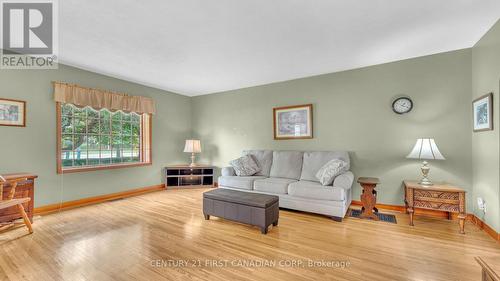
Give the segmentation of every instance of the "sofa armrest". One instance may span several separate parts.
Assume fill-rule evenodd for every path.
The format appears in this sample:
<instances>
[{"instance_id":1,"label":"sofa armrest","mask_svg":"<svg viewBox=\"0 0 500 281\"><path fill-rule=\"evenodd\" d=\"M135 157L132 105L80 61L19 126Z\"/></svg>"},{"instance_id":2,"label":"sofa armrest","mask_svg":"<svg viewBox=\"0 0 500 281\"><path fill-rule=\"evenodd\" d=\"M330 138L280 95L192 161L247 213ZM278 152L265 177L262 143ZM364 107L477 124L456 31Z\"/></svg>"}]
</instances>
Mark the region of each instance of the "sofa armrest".
<instances>
[{"instance_id":1,"label":"sofa armrest","mask_svg":"<svg viewBox=\"0 0 500 281\"><path fill-rule=\"evenodd\" d=\"M333 186L336 187L342 188L346 190L352 189L351 188L353 183L354 177L353 173L350 171L348 171L338 176L334 179Z\"/></svg>"},{"instance_id":2,"label":"sofa armrest","mask_svg":"<svg viewBox=\"0 0 500 281\"><path fill-rule=\"evenodd\" d=\"M236 174L234 168L229 166L230 167L223 167L221 171L221 175L224 176L235 176Z\"/></svg>"}]
</instances>

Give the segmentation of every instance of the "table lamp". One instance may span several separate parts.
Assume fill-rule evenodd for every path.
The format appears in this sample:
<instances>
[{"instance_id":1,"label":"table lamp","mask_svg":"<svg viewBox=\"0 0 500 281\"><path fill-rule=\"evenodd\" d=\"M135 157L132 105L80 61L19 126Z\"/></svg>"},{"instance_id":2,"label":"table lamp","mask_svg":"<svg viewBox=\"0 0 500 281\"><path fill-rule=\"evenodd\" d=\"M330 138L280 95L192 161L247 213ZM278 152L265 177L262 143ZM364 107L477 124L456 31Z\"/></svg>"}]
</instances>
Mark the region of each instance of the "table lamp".
<instances>
[{"instance_id":1,"label":"table lamp","mask_svg":"<svg viewBox=\"0 0 500 281\"><path fill-rule=\"evenodd\" d=\"M423 159L421 170L422 174L422 178L419 184L427 186L430 186L434 184L428 179L428 176L430 169L426 160L445 160L444 156L440 152L433 138L420 138L422 139L417 139L416 143L412 150L406 157L412 159Z\"/></svg>"},{"instance_id":2,"label":"table lamp","mask_svg":"<svg viewBox=\"0 0 500 281\"><path fill-rule=\"evenodd\" d=\"M196 166L195 161L195 153L200 153L201 151L201 145L200 140L186 140L184 150L184 152L191 153L191 162L190 166Z\"/></svg>"}]
</instances>

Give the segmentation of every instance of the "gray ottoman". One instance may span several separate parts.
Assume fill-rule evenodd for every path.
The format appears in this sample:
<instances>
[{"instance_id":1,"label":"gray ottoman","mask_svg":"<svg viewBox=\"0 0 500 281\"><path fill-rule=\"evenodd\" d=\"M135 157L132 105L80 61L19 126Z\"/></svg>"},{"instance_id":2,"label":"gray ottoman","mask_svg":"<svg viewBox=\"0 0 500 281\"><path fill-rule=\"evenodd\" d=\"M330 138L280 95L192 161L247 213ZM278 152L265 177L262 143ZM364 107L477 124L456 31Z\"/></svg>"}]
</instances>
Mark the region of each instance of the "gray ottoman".
<instances>
[{"instance_id":1,"label":"gray ottoman","mask_svg":"<svg viewBox=\"0 0 500 281\"><path fill-rule=\"evenodd\" d=\"M206 192L203 193L203 211L206 221L211 215L234 221L252 225L260 227L263 234L266 234L269 225L277 226L279 217L279 196L252 193L220 188Z\"/></svg>"}]
</instances>

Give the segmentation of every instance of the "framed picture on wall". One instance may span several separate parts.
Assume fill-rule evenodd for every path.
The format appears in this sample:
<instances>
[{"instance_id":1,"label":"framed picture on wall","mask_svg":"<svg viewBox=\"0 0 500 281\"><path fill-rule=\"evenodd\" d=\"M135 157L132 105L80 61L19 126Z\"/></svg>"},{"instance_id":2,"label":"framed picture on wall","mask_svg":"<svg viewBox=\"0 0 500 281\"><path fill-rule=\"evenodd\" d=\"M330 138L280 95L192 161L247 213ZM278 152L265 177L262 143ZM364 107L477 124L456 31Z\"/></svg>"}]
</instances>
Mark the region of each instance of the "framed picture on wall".
<instances>
[{"instance_id":1,"label":"framed picture on wall","mask_svg":"<svg viewBox=\"0 0 500 281\"><path fill-rule=\"evenodd\" d=\"M301 105L281 107L273 108L274 140L292 139L308 139L313 138L313 133L312 104L307 104L305 105Z\"/></svg>"},{"instance_id":2,"label":"framed picture on wall","mask_svg":"<svg viewBox=\"0 0 500 281\"><path fill-rule=\"evenodd\" d=\"M473 106L473 131L476 132L482 131L493 130L493 113L492 102L493 94L489 93L478 98L474 100L472 104Z\"/></svg>"},{"instance_id":3,"label":"framed picture on wall","mask_svg":"<svg viewBox=\"0 0 500 281\"><path fill-rule=\"evenodd\" d=\"M5 99L0 98L0 126L13 126L26 127L26 102L17 100Z\"/></svg>"}]
</instances>

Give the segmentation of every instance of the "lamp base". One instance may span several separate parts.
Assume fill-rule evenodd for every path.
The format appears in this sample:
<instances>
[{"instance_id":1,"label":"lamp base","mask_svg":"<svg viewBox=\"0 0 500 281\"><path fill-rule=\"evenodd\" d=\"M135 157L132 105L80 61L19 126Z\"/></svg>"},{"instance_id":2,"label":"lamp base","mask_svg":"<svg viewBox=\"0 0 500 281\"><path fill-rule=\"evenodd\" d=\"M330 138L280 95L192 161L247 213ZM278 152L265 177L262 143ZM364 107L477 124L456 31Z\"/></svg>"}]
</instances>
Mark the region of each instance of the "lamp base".
<instances>
[{"instance_id":1,"label":"lamp base","mask_svg":"<svg viewBox=\"0 0 500 281\"><path fill-rule=\"evenodd\" d=\"M423 161L421 169L422 174L422 178L419 183L420 185L427 186L432 186L433 184L428 178L428 173L429 175L430 168L427 161Z\"/></svg>"},{"instance_id":2,"label":"lamp base","mask_svg":"<svg viewBox=\"0 0 500 281\"><path fill-rule=\"evenodd\" d=\"M191 167L195 167L197 164L195 162L195 153L192 153L191 156L191 162L189 166Z\"/></svg>"},{"instance_id":3,"label":"lamp base","mask_svg":"<svg viewBox=\"0 0 500 281\"><path fill-rule=\"evenodd\" d=\"M419 183L420 185L425 186L432 186L433 184L429 179L425 178L425 180L423 177Z\"/></svg>"}]
</instances>

